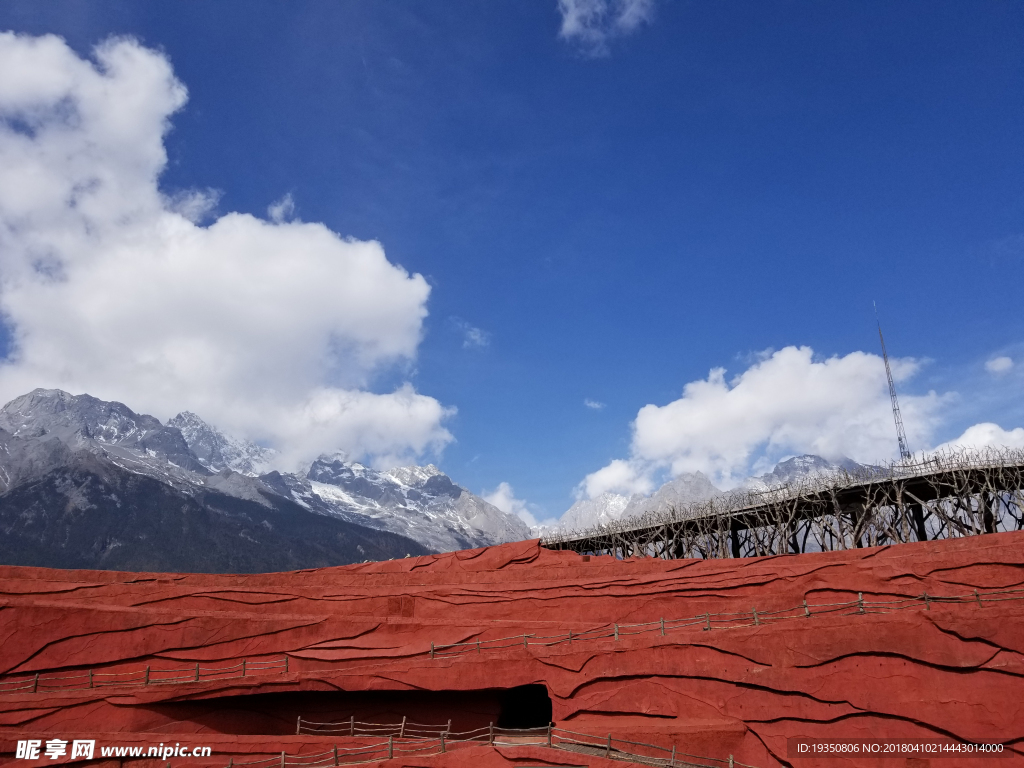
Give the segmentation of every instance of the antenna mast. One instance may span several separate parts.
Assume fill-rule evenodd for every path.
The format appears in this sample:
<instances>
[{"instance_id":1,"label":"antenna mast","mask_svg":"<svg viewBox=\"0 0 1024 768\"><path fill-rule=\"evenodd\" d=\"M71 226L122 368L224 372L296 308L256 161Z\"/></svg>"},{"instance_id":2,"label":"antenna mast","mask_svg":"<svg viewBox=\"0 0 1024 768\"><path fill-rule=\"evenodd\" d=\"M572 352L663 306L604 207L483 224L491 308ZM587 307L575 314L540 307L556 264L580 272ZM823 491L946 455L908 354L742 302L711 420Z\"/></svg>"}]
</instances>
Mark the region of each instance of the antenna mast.
<instances>
[{"instance_id":1,"label":"antenna mast","mask_svg":"<svg viewBox=\"0 0 1024 768\"><path fill-rule=\"evenodd\" d=\"M912 458L912 454L909 450L906 436L901 416L899 405L882 333L880 323L877 319L877 306L876 309L876 318L888 383L894 419L896 427L901 460L908 460Z\"/></svg>"}]
</instances>

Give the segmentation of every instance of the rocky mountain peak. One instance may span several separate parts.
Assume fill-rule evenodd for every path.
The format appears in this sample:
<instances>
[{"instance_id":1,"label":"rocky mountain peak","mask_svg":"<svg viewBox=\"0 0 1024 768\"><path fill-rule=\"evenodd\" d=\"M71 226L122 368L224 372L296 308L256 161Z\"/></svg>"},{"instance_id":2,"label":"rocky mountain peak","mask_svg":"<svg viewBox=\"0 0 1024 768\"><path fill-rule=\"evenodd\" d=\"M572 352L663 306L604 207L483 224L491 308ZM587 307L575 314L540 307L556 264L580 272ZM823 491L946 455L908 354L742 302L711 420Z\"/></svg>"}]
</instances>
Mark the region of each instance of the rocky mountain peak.
<instances>
[{"instance_id":1,"label":"rocky mountain peak","mask_svg":"<svg viewBox=\"0 0 1024 768\"><path fill-rule=\"evenodd\" d=\"M115 444L135 440L141 434L162 428L162 424L152 416L137 414L122 403L102 401L87 394L73 395L61 390L40 388L12 400L0 410L0 427L19 437L54 433L69 437L79 433L89 439Z\"/></svg>"},{"instance_id":2,"label":"rocky mountain peak","mask_svg":"<svg viewBox=\"0 0 1024 768\"><path fill-rule=\"evenodd\" d=\"M106 450L119 448L139 457L160 457L180 469L204 471L178 429L165 426L153 416L137 413L121 402L104 401L87 394L75 395L56 389L36 389L7 403L0 411L0 428L19 438L34 438L46 435L56 438L73 449Z\"/></svg>"},{"instance_id":3,"label":"rocky mountain peak","mask_svg":"<svg viewBox=\"0 0 1024 768\"><path fill-rule=\"evenodd\" d=\"M200 507L216 496L221 504L240 505L253 514L281 506L333 518L366 530L399 534L434 552L470 548L528 538L531 532L517 516L507 514L463 488L434 465L401 467L383 472L350 460L344 453L322 454L305 473L267 472L273 451L229 436L191 411L182 411L165 425L153 416L136 413L124 404L56 390L36 390L11 401L0 412L0 499L31 480L58 475L91 460L89 472L124 477L145 476L165 492L194 500ZM110 496L114 509L122 502ZM67 484L64 474L55 482Z\"/></svg>"},{"instance_id":4,"label":"rocky mountain peak","mask_svg":"<svg viewBox=\"0 0 1024 768\"><path fill-rule=\"evenodd\" d=\"M742 487L754 489L763 489L796 482L804 478L817 474L842 470L849 472L856 472L871 468L846 457L841 457L833 461L815 454L805 454L787 459L778 463L771 472L751 478L744 482Z\"/></svg>"},{"instance_id":5,"label":"rocky mountain peak","mask_svg":"<svg viewBox=\"0 0 1024 768\"><path fill-rule=\"evenodd\" d=\"M229 437L192 412L183 411L168 421L168 426L177 428L202 465L212 472L220 472L228 470L251 476L256 476L267 471L275 454L273 450L262 447L252 442Z\"/></svg>"}]
</instances>

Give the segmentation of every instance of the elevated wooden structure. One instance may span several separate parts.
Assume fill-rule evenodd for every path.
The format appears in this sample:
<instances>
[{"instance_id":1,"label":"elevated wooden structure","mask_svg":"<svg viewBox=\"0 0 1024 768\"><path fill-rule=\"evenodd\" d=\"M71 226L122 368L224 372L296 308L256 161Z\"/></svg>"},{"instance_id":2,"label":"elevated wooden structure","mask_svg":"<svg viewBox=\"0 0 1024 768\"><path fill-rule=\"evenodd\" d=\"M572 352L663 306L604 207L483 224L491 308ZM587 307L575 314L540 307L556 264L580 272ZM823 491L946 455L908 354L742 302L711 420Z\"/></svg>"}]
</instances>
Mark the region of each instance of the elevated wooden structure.
<instances>
[{"instance_id":1,"label":"elevated wooden structure","mask_svg":"<svg viewBox=\"0 0 1024 768\"><path fill-rule=\"evenodd\" d=\"M679 508L653 512L584 531L560 532L542 539L542 545L550 549L575 551L582 554L664 558L722 558L827 551L959 537L1024 529L1024 450L943 453L918 461L904 461L855 473L841 471L811 476L800 482L756 491L744 491Z\"/></svg>"}]
</instances>

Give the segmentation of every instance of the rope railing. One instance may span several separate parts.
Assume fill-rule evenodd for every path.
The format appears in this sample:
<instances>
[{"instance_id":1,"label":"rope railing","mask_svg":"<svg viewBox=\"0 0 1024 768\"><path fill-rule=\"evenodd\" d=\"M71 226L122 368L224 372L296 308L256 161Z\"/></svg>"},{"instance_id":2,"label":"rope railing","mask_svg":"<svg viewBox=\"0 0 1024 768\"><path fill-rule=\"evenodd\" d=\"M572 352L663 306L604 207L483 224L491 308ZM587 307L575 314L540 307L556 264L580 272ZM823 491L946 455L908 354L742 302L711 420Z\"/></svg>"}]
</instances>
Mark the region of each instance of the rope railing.
<instances>
[{"instance_id":1,"label":"rope railing","mask_svg":"<svg viewBox=\"0 0 1024 768\"><path fill-rule=\"evenodd\" d=\"M965 595L930 595L926 592L918 596L889 600L865 600L860 592L855 600L842 602L809 604L805 599L800 606L774 610L759 610L754 605L750 610L718 613L707 612L682 619L665 619L635 624L607 624L579 632L569 631L553 635L540 635L529 633L499 638L444 644L431 644L429 654L433 658L457 656L516 647L567 645L588 640L612 639L617 640L627 636L655 633L664 636L673 631L695 627L705 630L758 626L779 621L833 613L856 615L871 613L888 613L922 606L928 611L933 603L948 604L975 604L981 607L983 603L1013 600L1024 600L1024 589L988 591L975 590Z\"/></svg>"},{"instance_id":2,"label":"rope railing","mask_svg":"<svg viewBox=\"0 0 1024 768\"><path fill-rule=\"evenodd\" d=\"M775 610L765 610L752 606L750 610L699 614L686 618L666 619L633 624L610 623L579 631L570 630L552 635L525 633L505 637L444 644L430 643L429 650L408 654L412 656L427 654L432 659L478 654L513 648L549 647L595 640L619 639L653 633L664 637L670 632L698 628L705 630L754 627L777 622L828 614L853 615L889 613L919 607L930 611L932 604L974 604L981 608L985 603L1024 600L1024 589L985 590L973 590L970 594L950 595L930 595L926 592L920 595L890 600L864 600L862 592L851 601L809 604L805 599L801 605ZM0 680L0 693L36 693L63 690L81 690L111 686L137 686L190 683L246 677L259 672L289 672L289 658L286 654L279 660L242 661L225 667L204 668L199 664L190 667L166 669L146 669L124 672L100 672L89 670L68 675L48 675L41 673L12 680Z\"/></svg>"},{"instance_id":3,"label":"rope railing","mask_svg":"<svg viewBox=\"0 0 1024 768\"><path fill-rule=\"evenodd\" d=\"M199 662L193 666L177 668L153 668L150 664L141 669L122 672L103 672L92 669L61 675L37 673L31 676L8 680L0 680L0 693L30 692L34 693L61 690L81 690L112 686L143 686L169 684L179 684L246 677L262 673L280 671L287 674L289 665L288 656L273 660L254 660L244 659L237 663L222 667L202 667Z\"/></svg>"},{"instance_id":4,"label":"rope railing","mask_svg":"<svg viewBox=\"0 0 1024 768\"><path fill-rule=\"evenodd\" d=\"M756 768L736 761L731 754L726 758L715 758L685 753L674 746L669 748L649 743L616 738L610 733L605 736L583 733L556 727L552 723L545 727L522 729L500 728L492 722L487 726L460 732L451 732L451 720L446 724L423 724L410 722L405 718L399 723L371 723L356 721L353 716L348 721L326 723L297 719L296 733L321 736L338 735L360 738L379 737L381 732L389 733L387 741L348 747L333 745L333 749L311 754L289 755L284 751L273 757L247 761L230 760L226 768L242 766L294 766L347 765L393 759L398 755L441 753L464 746L485 744L502 747L528 746L554 748L629 762L669 768ZM423 736L409 735L413 730L427 734Z\"/></svg>"}]
</instances>

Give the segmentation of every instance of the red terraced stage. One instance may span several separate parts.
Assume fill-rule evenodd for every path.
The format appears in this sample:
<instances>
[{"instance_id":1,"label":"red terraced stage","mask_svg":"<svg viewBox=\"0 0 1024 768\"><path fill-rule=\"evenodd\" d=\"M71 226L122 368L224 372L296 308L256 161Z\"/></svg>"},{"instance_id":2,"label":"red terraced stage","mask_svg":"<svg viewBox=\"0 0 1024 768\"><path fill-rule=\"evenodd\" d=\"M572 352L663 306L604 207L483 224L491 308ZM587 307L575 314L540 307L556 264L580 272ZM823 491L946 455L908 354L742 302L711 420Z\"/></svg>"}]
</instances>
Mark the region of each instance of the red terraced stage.
<instances>
[{"instance_id":1,"label":"red terraced stage","mask_svg":"<svg viewBox=\"0 0 1024 768\"><path fill-rule=\"evenodd\" d=\"M310 765L368 761L399 765L609 765L626 760L659 765L756 766L908 765L991 766L989 757L825 759L787 757L787 738L944 740L1004 744L1003 766L1024 765L1024 532L835 552L729 560L619 560L546 550L535 541L419 558L289 573L243 576L123 573L0 567L0 762L24 766L64 764L69 759L18 760L15 755L18 740L94 739L98 745L196 744L212 747L212 757L108 758L107 763L144 766ZM391 732L404 720L410 732Z\"/></svg>"}]
</instances>

